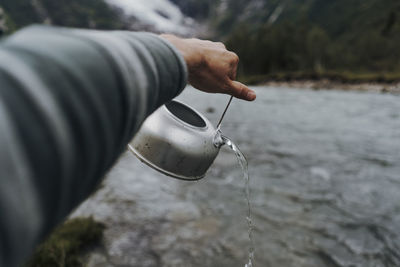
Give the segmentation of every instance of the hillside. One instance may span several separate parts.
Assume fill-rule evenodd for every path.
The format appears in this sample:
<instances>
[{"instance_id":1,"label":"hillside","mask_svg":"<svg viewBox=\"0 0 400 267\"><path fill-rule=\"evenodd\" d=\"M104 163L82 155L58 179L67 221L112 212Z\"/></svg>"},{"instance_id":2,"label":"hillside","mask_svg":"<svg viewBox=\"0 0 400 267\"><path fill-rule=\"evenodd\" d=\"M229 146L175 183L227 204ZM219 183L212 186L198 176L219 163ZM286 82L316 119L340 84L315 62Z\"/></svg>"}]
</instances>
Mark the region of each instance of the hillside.
<instances>
[{"instance_id":1,"label":"hillside","mask_svg":"<svg viewBox=\"0 0 400 267\"><path fill-rule=\"evenodd\" d=\"M0 28L7 34L14 30L33 23L41 23L64 26L85 28L108 29L119 29L138 30L175 32L184 34L193 33L190 29L197 26L193 19L187 16L183 15L179 8L173 3L167 0L64 0L60 1L44 0L0 0L0 8L5 14L0 13Z\"/></svg>"},{"instance_id":2,"label":"hillside","mask_svg":"<svg viewBox=\"0 0 400 267\"><path fill-rule=\"evenodd\" d=\"M240 73L242 77L280 78L291 77L325 77L332 78L355 77L355 81L368 79L377 80L391 80L400 78L400 2L396 0L217 0L108 0L64 0L55 2L51 0L1 0L0 7L5 11L0 13L0 27L9 32L31 23L48 23L65 26L106 29L129 29L173 31L183 34L192 34L196 32L196 21L207 26L208 32L205 37L223 41L241 57Z\"/></svg>"},{"instance_id":3,"label":"hillside","mask_svg":"<svg viewBox=\"0 0 400 267\"><path fill-rule=\"evenodd\" d=\"M266 78L270 77L274 78L295 76L302 77L322 77L361 80L391 80L400 78L400 2L396 0L285 0L235 0L217 1L201 0L193 1L173 0L188 14L202 18L207 15L212 38L225 41L230 49L238 53L241 58L241 76L257 76ZM202 6L200 14L193 12L198 6Z\"/></svg>"},{"instance_id":4,"label":"hillside","mask_svg":"<svg viewBox=\"0 0 400 267\"><path fill-rule=\"evenodd\" d=\"M105 0L110 6L119 8L123 13L123 17L135 17L144 26L150 26L154 31L161 32L172 32L184 35L192 34L197 26L193 19L183 14L179 8L173 3L168 0Z\"/></svg>"}]
</instances>

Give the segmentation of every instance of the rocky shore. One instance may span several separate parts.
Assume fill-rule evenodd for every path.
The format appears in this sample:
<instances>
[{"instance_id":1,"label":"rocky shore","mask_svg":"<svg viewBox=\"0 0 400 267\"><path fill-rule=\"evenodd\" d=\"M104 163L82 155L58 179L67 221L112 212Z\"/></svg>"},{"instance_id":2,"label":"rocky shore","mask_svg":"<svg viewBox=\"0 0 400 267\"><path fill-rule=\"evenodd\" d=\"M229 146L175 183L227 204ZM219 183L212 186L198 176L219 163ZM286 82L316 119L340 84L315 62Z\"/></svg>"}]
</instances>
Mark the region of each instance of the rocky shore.
<instances>
[{"instance_id":1,"label":"rocky shore","mask_svg":"<svg viewBox=\"0 0 400 267\"><path fill-rule=\"evenodd\" d=\"M271 81L265 82L260 85L264 86L292 88L308 89L317 90L329 90L333 89L337 90L362 91L372 92L385 93L400 94L400 83L344 83L326 79L322 80L310 80L288 81Z\"/></svg>"}]
</instances>

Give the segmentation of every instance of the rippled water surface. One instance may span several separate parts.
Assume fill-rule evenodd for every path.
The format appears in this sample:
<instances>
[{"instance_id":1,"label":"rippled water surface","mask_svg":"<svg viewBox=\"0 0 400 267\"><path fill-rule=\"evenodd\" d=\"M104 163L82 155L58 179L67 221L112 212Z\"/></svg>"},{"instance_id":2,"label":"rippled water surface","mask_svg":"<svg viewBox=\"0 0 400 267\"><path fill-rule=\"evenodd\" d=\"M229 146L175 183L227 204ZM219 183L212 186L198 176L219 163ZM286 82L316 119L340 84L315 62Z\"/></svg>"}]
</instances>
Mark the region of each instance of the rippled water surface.
<instances>
[{"instance_id":1,"label":"rippled water surface","mask_svg":"<svg viewBox=\"0 0 400 267\"><path fill-rule=\"evenodd\" d=\"M263 267L371 266L400 266L400 96L371 93L328 91L314 91L257 87L258 98L255 104L234 100L222 125L223 132L237 143L249 161L254 226L255 256L254 266ZM129 153L125 154L108 176L104 187L76 211L75 215L91 215L107 224L104 245L89 255L89 266L149 266L185 267L198 266L227 267L242 266L247 259L248 235L245 217L247 208L244 196L242 174L235 157L227 148L223 148L206 178L198 182L182 182L163 176L145 166ZM179 98L204 113L215 125L228 99L227 96L202 94L189 89Z\"/></svg>"}]
</instances>

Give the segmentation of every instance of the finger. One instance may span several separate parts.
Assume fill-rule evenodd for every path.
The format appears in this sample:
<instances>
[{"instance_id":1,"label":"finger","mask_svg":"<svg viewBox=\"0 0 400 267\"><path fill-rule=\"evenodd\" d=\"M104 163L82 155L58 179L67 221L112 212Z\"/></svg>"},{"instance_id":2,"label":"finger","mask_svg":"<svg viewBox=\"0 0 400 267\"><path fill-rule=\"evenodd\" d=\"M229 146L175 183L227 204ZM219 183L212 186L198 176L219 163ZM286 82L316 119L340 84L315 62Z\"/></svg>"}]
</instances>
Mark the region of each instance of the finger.
<instances>
[{"instance_id":1,"label":"finger","mask_svg":"<svg viewBox=\"0 0 400 267\"><path fill-rule=\"evenodd\" d=\"M256 99L256 95L254 91L250 89L245 85L241 83L236 81L232 81L231 84L230 92L227 92L237 98L249 101L252 101Z\"/></svg>"}]
</instances>

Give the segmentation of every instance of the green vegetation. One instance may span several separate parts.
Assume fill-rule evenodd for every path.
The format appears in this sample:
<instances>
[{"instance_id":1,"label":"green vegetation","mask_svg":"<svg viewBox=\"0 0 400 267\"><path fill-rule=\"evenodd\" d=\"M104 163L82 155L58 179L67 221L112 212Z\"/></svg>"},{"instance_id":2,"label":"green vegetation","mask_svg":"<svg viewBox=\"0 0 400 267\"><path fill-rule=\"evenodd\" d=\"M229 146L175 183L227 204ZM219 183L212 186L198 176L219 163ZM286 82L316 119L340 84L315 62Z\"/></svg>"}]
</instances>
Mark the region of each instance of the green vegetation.
<instances>
[{"instance_id":1,"label":"green vegetation","mask_svg":"<svg viewBox=\"0 0 400 267\"><path fill-rule=\"evenodd\" d=\"M196 6L203 6L209 17L210 28L213 32L213 38L221 40L227 43L228 48L238 53L241 59L240 76L244 80L258 81L276 79L282 80L303 79L332 79L344 82L373 81L398 81L400 74L400 2L396 0L336 0L332 1L322 0L231 0L221 1L197 0L195 4L190 1L172 0L184 9L196 10Z\"/></svg>"},{"instance_id":2,"label":"green vegetation","mask_svg":"<svg viewBox=\"0 0 400 267\"><path fill-rule=\"evenodd\" d=\"M83 266L80 257L83 251L97 244L101 241L105 227L103 224L95 221L91 218L77 218L68 221L62 225L58 227L44 243L40 245L34 254L25 266L30 267L78 267Z\"/></svg>"},{"instance_id":3,"label":"green vegetation","mask_svg":"<svg viewBox=\"0 0 400 267\"><path fill-rule=\"evenodd\" d=\"M272 22L271 17L273 13L277 14L278 5L269 7L270 15L263 17L256 11L253 17L234 23L227 16L228 23L220 25L220 30L229 34L223 35L228 47L239 54L241 60L240 75L247 80L270 80L275 78L279 80L304 79L320 79L325 78L337 80L344 82L389 82L398 81L400 76L400 19L400 2L391 0L358 0L350 1L338 0L334 1L318 0L311 1L286 1L286 5L281 7L279 18Z\"/></svg>"},{"instance_id":4,"label":"green vegetation","mask_svg":"<svg viewBox=\"0 0 400 267\"><path fill-rule=\"evenodd\" d=\"M394 0L261 0L170 0L179 6L184 13L209 25L211 38L225 41L229 49L239 54L241 63L238 76L248 80L293 79L324 78L340 80L344 82L369 81L397 81L400 74L400 1ZM1 4L5 12L8 32L32 23L49 23L57 25L88 28L113 29L126 29L135 27L126 22L120 11L112 9L102 0L3 0Z\"/></svg>"}]
</instances>

